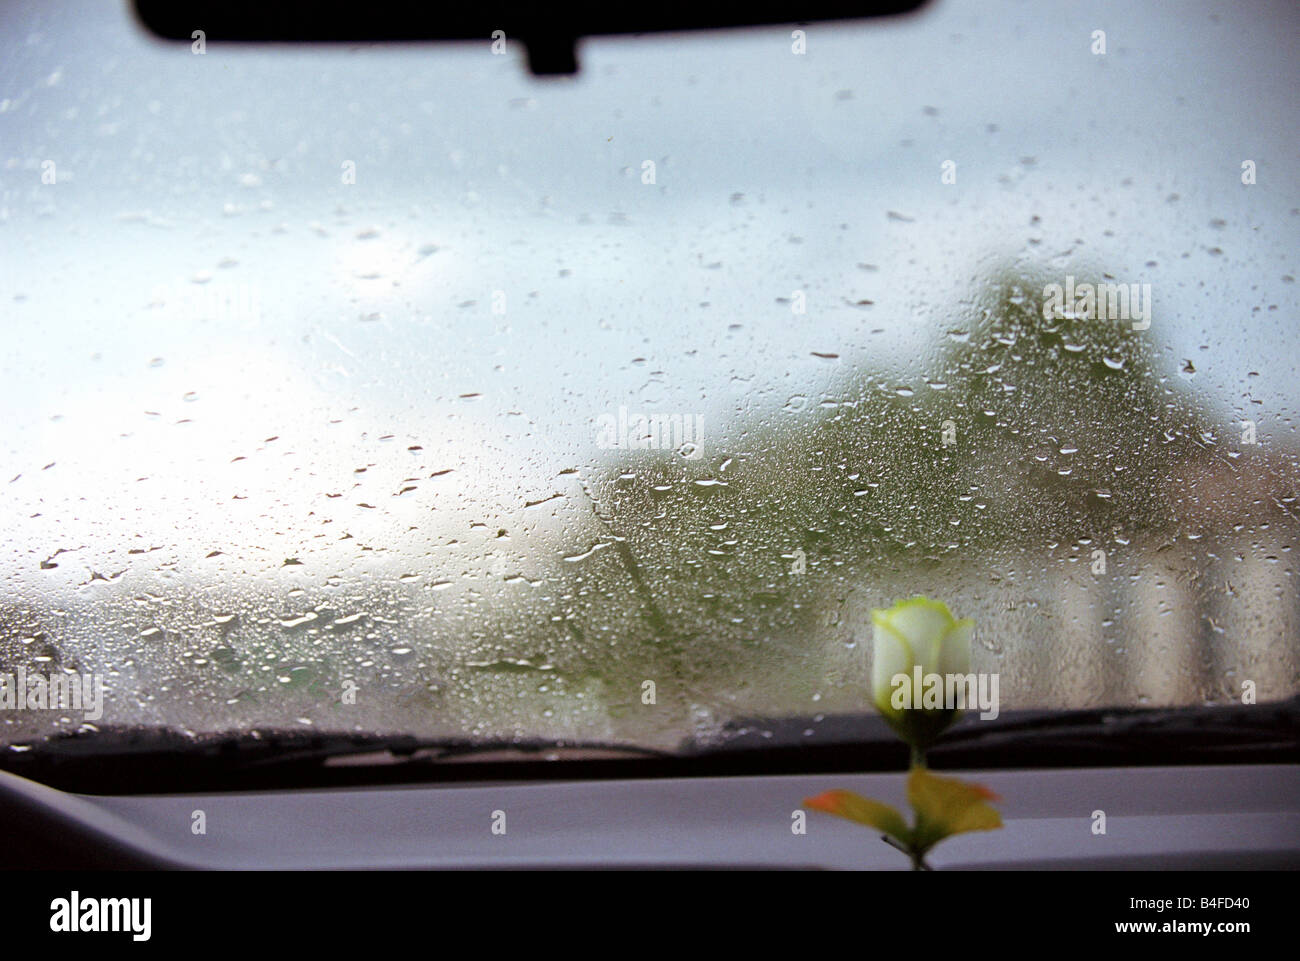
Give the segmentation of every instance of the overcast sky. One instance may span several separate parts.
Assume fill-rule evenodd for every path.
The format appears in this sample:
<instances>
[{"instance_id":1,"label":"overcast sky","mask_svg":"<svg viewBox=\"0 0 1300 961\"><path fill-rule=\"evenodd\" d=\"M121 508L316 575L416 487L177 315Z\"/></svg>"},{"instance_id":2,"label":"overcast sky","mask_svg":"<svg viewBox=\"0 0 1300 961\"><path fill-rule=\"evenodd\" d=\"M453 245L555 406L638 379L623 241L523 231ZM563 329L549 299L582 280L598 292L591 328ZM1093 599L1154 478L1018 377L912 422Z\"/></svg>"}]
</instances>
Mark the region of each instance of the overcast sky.
<instances>
[{"instance_id":1,"label":"overcast sky","mask_svg":"<svg viewBox=\"0 0 1300 961\"><path fill-rule=\"evenodd\" d=\"M233 49L212 42L203 56L145 39L119 4L32 2L0 8L0 301L6 348L0 358L0 522L11 537L0 571L26 579L33 551L95 537L104 525L197 550L230 531L232 490L253 500L238 528L254 543L275 537L267 563L316 536L269 507L344 489L366 463L386 504L369 511L350 493L336 507L340 521L377 536L398 534L411 520L390 493L406 476L455 467L481 514L550 494L556 473L597 456L595 418L620 407L700 414L719 426L735 411L771 417L795 394L818 400L848 363L894 368L904 384L942 376L925 347L946 329L962 326L981 283L1010 260L1153 285L1153 339L1166 346L1169 371L1195 359L1194 390L1226 419L1249 408L1265 433L1291 430L1300 391L1295 373L1297 209L1297 17L1293 3L1143 5L940 2L910 21L810 27L806 55L791 53L789 30L586 42L578 79L533 81L522 68L520 48L493 57L486 43L444 48ZM1255 160L1258 184L1242 186L1240 163ZM806 291L808 313L793 315L787 299ZM203 304L253 305L204 317ZM956 163L956 184L941 184L942 163ZM1106 54L1091 52L1096 29L1106 31ZM655 162L655 184L641 183L645 160ZM505 294L505 314L492 313L494 290ZM58 182L40 181L52 161Z\"/></svg>"}]
</instances>

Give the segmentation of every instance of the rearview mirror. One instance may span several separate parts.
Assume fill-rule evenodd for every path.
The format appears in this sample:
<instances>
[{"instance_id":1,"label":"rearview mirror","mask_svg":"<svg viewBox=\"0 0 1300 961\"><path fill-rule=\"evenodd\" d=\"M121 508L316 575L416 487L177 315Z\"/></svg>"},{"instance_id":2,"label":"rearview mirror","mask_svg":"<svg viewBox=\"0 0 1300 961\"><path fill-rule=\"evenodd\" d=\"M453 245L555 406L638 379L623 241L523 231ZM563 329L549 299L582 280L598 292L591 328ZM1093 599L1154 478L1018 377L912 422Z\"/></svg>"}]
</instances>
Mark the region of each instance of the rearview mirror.
<instances>
[{"instance_id":1,"label":"rearview mirror","mask_svg":"<svg viewBox=\"0 0 1300 961\"><path fill-rule=\"evenodd\" d=\"M206 41L261 42L386 42L519 40L526 47L530 69L534 75L574 74L577 70L576 41L587 36L715 29L856 19L909 12L923 6L926 0L696 0L689 3L657 3L568 0L546 4L514 0L462 3L415 3L408 0L191 0L134 0L136 15L145 28L160 38L190 43L199 30Z\"/></svg>"}]
</instances>

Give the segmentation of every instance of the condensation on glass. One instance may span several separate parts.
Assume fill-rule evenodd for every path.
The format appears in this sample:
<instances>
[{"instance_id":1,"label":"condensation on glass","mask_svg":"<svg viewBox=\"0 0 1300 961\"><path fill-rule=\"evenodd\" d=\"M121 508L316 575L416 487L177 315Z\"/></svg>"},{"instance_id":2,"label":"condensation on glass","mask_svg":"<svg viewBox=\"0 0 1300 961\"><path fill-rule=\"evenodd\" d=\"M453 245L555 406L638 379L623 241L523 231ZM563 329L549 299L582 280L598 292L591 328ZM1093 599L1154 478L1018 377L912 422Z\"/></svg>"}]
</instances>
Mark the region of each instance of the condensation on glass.
<instances>
[{"instance_id":1,"label":"condensation on glass","mask_svg":"<svg viewBox=\"0 0 1300 961\"><path fill-rule=\"evenodd\" d=\"M866 708L871 608L923 593L978 621L973 668L1001 674L1001 708L1231 703L1251 681L1261 702L1300 691L1295 335L1297 226L1294 9L1106 8L1088 22L1014 4L943 3L911 21L810 29L806 55L793 54L787 31L588 42L577 79L540 82L488 47L295 50L164 47L145 40L111 4L7 4L0 67L0 235L3 239L0 455L0 668L103 675L109 691L101 725L164 725L199 733L276 727L621 741L662 746L716 733L728 720L854 711ZM3 710L0 740L17 745L85 723L76 712ZM1048 304L1053 286L1100 296Z\"/></svg>"}]
</instances>

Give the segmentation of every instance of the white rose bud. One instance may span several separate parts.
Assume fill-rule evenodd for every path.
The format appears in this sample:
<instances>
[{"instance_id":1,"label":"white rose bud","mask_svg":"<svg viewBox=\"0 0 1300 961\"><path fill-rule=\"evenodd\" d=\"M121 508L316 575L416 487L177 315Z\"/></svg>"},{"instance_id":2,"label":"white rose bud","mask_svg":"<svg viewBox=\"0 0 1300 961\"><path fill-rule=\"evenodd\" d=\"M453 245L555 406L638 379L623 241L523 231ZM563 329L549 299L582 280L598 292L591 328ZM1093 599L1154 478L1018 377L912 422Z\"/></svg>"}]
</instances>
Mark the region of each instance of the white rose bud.
<instances>
[{"instance_id":1,"label":"white rose bud","mask_svg":"<svg viewBox=\"0 0 1300 961\"><path fill-rule=\"evenodd\" d=\"M896 603L891 609L873 609L874 640L871 688L874 704L898 734L918 751L924 751L956 718L958 711L944 706L926 708L922 706L922 691L915 688L918 666L920 677L931 675L968 674L970 670L971 642L974 625L973 619L956 620L944 603L919 597Z\"/></svg>"}]
</instances>

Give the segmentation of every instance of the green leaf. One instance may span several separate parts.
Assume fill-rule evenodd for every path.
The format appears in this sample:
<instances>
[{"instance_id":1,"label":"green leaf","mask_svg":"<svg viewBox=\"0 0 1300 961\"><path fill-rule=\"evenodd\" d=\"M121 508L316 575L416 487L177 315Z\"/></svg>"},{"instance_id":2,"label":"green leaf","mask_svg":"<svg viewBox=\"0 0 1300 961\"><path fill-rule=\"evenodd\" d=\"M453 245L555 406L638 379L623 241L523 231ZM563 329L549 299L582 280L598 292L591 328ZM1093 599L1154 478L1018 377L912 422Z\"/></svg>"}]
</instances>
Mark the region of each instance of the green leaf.
<instances>
[{"instance_id":1,"label":"green leaf","mask_svg":"<svg viewBox=\"0 0 1300 961\"><path fill-rule=\"evenodd\" d=\"M894 808L881 802L866 798L845 790L830 790L814 797L806 798L803 803L811 809L845 818L877 829L906 845L911 845L911 832L901 814Z\"/></svg>"},{"instance_id":2,"label":"green leaf","mask_svg":"<svg viewBox=\"0 0 1300 961\"><path fill-rule=\"evenodd\" d=\"M1002 828L1001 815L987 802L999 799L995 794L983 786L936 775L923 768L914 768L909 776L908 787L909 800L916 813L916 825L913 836L916 848L922 854L946 837L965 832Z\"/></svg>"}]
</instances>

